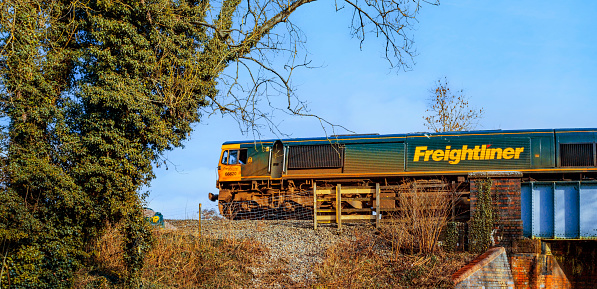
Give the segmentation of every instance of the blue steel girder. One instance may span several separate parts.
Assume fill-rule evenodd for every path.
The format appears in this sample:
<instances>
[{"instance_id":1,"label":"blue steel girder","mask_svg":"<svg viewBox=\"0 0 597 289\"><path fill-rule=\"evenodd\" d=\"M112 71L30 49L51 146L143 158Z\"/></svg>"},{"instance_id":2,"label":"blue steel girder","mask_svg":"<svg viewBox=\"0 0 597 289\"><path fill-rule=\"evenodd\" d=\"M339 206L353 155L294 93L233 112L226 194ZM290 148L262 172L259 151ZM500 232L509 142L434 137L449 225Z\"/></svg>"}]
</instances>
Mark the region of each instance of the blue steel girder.
<instances>
[{"instance_id":1,"label":"blue steel girder","mask_svg":"<svg viewBox=\"0 0 597 289\"><path fill-rule=\"evenodd\" d=\"M574 182L533 182L521 184L521 216L523 223L523 235L530 238L549 239L597 239L597 182L587 182L578 181Z\"/></svg>"}]
</instances>

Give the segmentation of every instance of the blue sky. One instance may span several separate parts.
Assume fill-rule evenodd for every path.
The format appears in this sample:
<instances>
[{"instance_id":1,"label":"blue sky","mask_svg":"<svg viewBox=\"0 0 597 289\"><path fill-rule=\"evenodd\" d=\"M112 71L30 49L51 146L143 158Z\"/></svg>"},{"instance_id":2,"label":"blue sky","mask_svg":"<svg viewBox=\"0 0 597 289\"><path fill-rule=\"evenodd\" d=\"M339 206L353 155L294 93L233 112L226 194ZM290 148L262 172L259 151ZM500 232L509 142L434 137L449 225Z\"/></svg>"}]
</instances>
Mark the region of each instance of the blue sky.
<instances>
[{"instance_id":1,"label":"blue sky","mask_svg":"<svg viewBox=\"0 0 597 289\"><path fill-rule=\"evenodd\" d=\"M424 6L418 17L419 22L413 32L417 54L412 71L390 71L388 62L383 59L383 41L370 37L360 50L358 40L351 37L348 28L351 13L335 13L332 1L317 1L304 7L291 16L291 21L300 26L307 38L307 49L315 69L305 69L294 74L293 80L300 98L308 102L311 112L358 133L400 133L426 131L423 122L429 90L439 77L447 77L453 90L463 89L472 106L481 107L486 111L478 129L511 129L597 127L597 16L597 1L456 1L442 1L440 6ZM216 208L216 204L206 199L209 192L216 193L216 169L221 145L224 141L250 139L251 135L242 135L234 119L215 115L197 125L186 146L167 153L170 166L156 169L156 178L149 189L148 206L163 213L166 218L196 218L199 202L206 208ZM324 131L315 119L279 115L276 119L282 131L293 137L324 136ZM269 131L263 130L263 138L276 138Z\"/></svg>"}]
</instances>

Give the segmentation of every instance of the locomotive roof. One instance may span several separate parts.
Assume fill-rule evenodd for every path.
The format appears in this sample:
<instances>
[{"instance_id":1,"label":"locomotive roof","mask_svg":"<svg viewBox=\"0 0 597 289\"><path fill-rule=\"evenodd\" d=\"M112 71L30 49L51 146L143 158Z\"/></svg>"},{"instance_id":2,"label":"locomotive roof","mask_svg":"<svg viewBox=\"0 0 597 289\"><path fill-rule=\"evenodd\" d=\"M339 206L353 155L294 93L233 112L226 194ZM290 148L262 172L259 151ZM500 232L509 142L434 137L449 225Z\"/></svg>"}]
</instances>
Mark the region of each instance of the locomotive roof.
<instances>
[{"instance_id":1,"label":"locomotive roof","mask_svg":"<svg viewBox=\"0 0 597 289\"><path fill-rule=\"evenodd\" d=\"M284 143L300 143L305 144L312 143L333 142L348 143L362 141L378 141L382 142L389 141L403 141L408 138L427 137L465 136L484 135L495 135L542 134L548 135L555 133L574 133L597 132L597 128L563 128L561 129L536 129L514 130L484 130L464 131L442 132L437 133L425 132L419 132L396 134L387 134L383 135L375 134L334 135L327 137L295 138L279 139L257 140L231 141L224 142L223 145L236 144L253 144L257 143L266 144L271 144L278 140Z\"/></svg>"}]
</instances>

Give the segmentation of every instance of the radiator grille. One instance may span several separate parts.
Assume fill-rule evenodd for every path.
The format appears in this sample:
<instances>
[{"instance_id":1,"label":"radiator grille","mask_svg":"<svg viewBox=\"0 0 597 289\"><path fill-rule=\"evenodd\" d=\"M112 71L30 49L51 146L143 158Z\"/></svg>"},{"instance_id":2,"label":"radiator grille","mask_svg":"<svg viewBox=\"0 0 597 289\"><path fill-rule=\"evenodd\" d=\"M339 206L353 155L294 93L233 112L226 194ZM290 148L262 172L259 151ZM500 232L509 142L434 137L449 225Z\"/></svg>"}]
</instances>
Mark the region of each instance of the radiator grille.
<instances>
[{"instance_id":1,"label":"radiator grille","mask_svg":"<svg viewBox=\"0 0 597 289\"><path fill-rule=\"evenodd\" d=\"M560 149L561 167L575 167L590 166L594 166L594 156L593 143L585 143L581 144L560 144Z\"/></svg>"},{"instance_id":2,"label":"radiator grille","mask_svg":"<svg viewBox=\"0 0 597 289\"><path fill-rule=\"evenodd\" d=\"M344 156L344 148L337 145L306 145L304 146L289 146L288 169L298 169L321 168L341 168Z\"/></svg>"}]
</instances>

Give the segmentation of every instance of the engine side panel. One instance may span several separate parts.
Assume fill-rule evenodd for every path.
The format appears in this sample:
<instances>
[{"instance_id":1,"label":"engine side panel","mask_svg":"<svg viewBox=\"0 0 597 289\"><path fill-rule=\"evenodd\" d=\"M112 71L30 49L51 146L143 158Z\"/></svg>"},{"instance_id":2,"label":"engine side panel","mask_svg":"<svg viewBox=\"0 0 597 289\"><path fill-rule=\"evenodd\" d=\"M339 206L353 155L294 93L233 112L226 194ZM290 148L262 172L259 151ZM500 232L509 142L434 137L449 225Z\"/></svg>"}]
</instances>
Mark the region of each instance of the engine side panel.
<instances>
[{"instance_id":1,"label":"engine side panel","mask_svg":"<svg viewBox=\"0 0 597 289\"><path fill-rule=\"evenodd\" d=\"M370 173L393 172L404 172L404 158L405 144L402 142L395 142L393 143L373 143L347 144L345 148L345 159L343 172L348 174L357 173Z\"/></svg>"},{"instance_id":2,"label":"engine side panel","mask_svg":"<svg viewBox=\"0 0 597 289\"><path fill-rule=\"evenodd\" d=\"M440 135L432 137L415 137L407 139L407 158L406 165L407 171L468 171L510 169L523 169L530 168L530 138L526 136L444 136Z\"/></svg>"}]
</instances>

